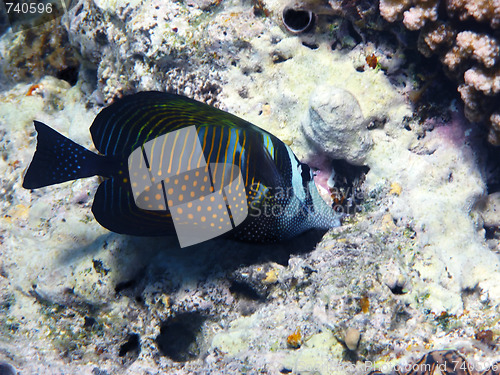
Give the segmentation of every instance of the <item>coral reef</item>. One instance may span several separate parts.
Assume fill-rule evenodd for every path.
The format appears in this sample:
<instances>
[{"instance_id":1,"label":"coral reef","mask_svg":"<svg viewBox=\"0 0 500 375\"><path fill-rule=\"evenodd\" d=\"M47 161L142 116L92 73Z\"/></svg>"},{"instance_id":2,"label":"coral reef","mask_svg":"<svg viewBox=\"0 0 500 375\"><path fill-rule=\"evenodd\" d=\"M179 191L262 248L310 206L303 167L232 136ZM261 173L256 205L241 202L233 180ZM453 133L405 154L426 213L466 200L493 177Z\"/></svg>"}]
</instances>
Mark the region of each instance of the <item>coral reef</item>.
<instances>
[{"instance_id":1,"label":"coral reef","mask_svg":"<svg viewBox=\"0 0 500 375\"><path fill-rule=\"evenodd\" d=\"M128 93L147 90L174 91L214 105L218 104L217 96L221 92L219 71L227 69L228 62L235 61L235 56L247 47L247 40L259 34L263 28L261 22L255 22L255 14L248 12L217 12L210 18L211 8L218 6L218 1L189 1L184 3L174 2L153 1L142 7L111 2L81 2L68 13L68 32L71 43L80 54L87 65L93 65L97 71L97 89L104 102L110 102L114 97Z\"/></svg>"},{"instance_id":2,"label":"coral reef","mask_svg":"<svg viewBox=\"0 0 500 375\"><path fill-rule=\"evenodd\" d=\"M484 225L488 227L500 227L500 214L499 216L500 208L500 192L497 192L487 195L484 200L480 204L484 206L481 212L482 219L484 220Z\"/></svg>"},{"instance_id":3,"label":"coral reef","mask_svg":"<svg viewBox=\"0 0 500 375\"><path fill-rule=\"evenodd\" d=\"M491 236L498 223L499 194L487 189L483 158L476 154L479 129L468 123L454 105L444 109L449 115L417 122L405 97L414 79L401 51L367 41L357 28L367 24L375 30L373 3L330 0L333 12L350 14L351 25L334 17L322 2L309 1L318 15L317 29L326 33L287 34L278 24L287 1L230 2L209 0L132 2L79 1L62 21L70 44L79 52L80 66L77 85L47 75L54 72L45 62L32 67L37 77L0 91L0 364L24 373L152 374L225 373L308 373L342 375L362 374L398 364L411 365L421 357L441 363L433 350L457 348L473 363L498 362L500 287L498 237ZM359 190L358 213L325 235L314 233L282 244L256 246L219 239L181 250L174 238L136 238L108 232L92 219L91 206L98 179L84 179L35 191L21 189L22 176L36 146L32 120L43 121L86 147L92 146L88 129L100 107L122 93L150 89L175 91L212 103L248 120L278 136L317 171L315 180L332 178L333 157L363 165L367 176ZM421 35L421 49L448 59L479 108L488 108L485 98L495 99L496 82L488 79L498 64L495 54L498 37L486 30L496 24L486 21L484 30L457 30L441 16L434 0L415 6L416 1L386 1L388 17L403 17L403 11L416 7L406 18L424 30L434 24L439 29ZM0 35L0 49L6 52L15 35ZM334 164L339 180L346 176ZM355 169L346 162L344 169Z\"/></svg>"},{"instance_id":4,"label":"coral reef","mask_svg":"<svg viewBox=\"0 0 500 375\"><path fill-rule=\"evenodd\" d=\"M488 138L489 142L496 145L500 145L500 114L498 110L500 103L500 60L499 56L500 30L500 2L496 1L472 0L431 0L415 1L403 0L399 1L389 0L380 0L380 13L387 20L391 22L402 19L405 26L411 30L420 30L419 43L419 50L426 56L437 55L444 66L448 75L458 83L458 90L465 105L465 112L468 119L474 122L485 121L491 125Z\"/></svg>"},{"instance_id":5,"label":"coral reef","mask_svg":"<svg viewBox=\"0 0 500 375\"><path fill-rule=\"evenodd\" d=\"M5 38L9 39L8 48L1 48L0 53L2 60L0 68L5 76L6 81L11 83L16 82L35 82L46 75L51 75L58 78L64 79L74 85L77 81L80 62L76 53L68 42L68 34L65 29L59 26L56 21L50 21L36 28L28 30L11 35L6 35Z\"/></svg>"}]
</instances>

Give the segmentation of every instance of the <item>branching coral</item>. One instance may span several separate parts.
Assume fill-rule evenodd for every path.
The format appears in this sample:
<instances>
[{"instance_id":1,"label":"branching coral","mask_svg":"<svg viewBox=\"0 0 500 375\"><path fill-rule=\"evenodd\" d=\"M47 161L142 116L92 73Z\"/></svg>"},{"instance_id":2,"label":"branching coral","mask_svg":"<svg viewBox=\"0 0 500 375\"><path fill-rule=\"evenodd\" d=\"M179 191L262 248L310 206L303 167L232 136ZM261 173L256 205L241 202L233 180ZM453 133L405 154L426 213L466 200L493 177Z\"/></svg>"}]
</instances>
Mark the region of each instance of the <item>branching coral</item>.
<instances>
[{"instance_id":1,"label":"branching coral","mask_svg":"<svg viewBox=\"0 0 500 375\"><path fill-rule=\"evenodd\" d=\"M465 113L469 120L477 122L486 120L490 125L489 141L494 144L500 144L500 114L497 110L500 106L500 49L499 45L500 37L500 0L380 0L380 13L386 20L393 22L400 19L409 30L420 30L419 49L426 56L437 54L444 65L448 75L457 82L459 92L465 105Z\"/></svg>"},{"instance_id":2,"label":"branching coral","mask_svg":"<svg viewBox=\"0 0 500 375\"><path fill-rule=\"evenodd\" d=\"M472 1L468 0L449 0L447 5L449 13L457 17L462 21L467 20L472 18L477 21L482 22L489 22L492 28L497 29L500 25L500 2L497 0L476 0Z\"/></svg>"}]
</instances>

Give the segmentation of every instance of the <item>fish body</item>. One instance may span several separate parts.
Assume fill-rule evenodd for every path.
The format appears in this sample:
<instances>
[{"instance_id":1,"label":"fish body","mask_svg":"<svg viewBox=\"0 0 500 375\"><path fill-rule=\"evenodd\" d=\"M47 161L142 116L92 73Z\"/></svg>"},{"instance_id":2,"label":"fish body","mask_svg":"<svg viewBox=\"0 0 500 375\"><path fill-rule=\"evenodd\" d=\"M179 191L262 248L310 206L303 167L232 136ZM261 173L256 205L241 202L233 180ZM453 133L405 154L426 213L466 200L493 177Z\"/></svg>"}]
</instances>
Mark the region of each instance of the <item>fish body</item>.
<instances>
[{"instance_id":1,"label":"fish body","mask_svg":"<svg viewBox=\"0 0 500 375\"><path fill-rule=\"evenodd\" d=\"M144 236L159 236L177 233L182 247L222 234L235 239L252 242L275 242L290 238L313 228L326 229L340 225L340 215L324 202L317 191L310 168L298 160L290 148L273 135L238 117L183 96L158 92L141 92L117 100L97 115L90 129L93 142L100 154L95 154L36 120L37 148L23 181L23 188L34 189L67 181L98 175L105 178L96 191L92 211L97 221L106 228L117 233ZM185 224L183 234L195 238L182 242L180 235L181 224ZM204 232L200 229L212 230L210 235L196 239L196 232Z\"/></svg>"}]
</instances>

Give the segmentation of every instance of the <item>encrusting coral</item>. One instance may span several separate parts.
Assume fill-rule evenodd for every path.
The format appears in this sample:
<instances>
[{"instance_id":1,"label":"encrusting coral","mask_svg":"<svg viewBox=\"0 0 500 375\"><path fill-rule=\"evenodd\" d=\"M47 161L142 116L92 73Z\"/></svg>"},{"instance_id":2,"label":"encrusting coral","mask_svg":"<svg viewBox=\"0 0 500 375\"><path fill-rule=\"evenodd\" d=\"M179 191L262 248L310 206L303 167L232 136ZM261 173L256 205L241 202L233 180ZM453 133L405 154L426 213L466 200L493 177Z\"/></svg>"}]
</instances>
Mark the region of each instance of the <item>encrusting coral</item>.
<instances>
[{"instance_id":1,"label":"encrusting coral","mask_svg":"<svg viewBox=\"0 0 500 375\"><path fill-rule=\"evenodd\" d=\"M465 113L468 119L475 122L485 121L490 123L489 141L493 144L500 145L500 113L499 108L500 100L500 67L499 60L500 0L380 0L380 13L387 21L392 22L402 19L404 25L411 30L420 30L418 49L426 56L437 54L446 68L447 74L458 83L458 90L465 105Z\"/></svg>"}]
</instances>

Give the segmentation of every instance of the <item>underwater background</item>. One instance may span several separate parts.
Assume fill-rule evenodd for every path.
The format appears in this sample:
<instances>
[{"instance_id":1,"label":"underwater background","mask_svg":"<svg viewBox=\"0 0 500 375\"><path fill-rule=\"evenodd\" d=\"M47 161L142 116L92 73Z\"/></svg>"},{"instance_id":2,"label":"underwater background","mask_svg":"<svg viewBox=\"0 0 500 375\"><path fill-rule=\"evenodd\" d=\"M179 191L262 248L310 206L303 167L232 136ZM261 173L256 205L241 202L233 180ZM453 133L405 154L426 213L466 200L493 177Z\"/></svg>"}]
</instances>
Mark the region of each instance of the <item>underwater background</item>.
<instances>
[{"instance_id":1,"label":"underwater background","mask_svg":"<svg viewBox=\"0 0 500 375\"><path fill-rule=\"evenodd\" d=\"M500 53L500 3L496 0L306 0L220 0L148 1L85 0L72 2L37 3L36 12L28 16L21 3L0 3L0 374L367 374L372 371L407 373L410 365L420 364L422 374L453 374L478 373L499 374L500 296ZM191 97L238 116L274 134L315 171L317 187L325 200L348 213L342 225L324 233L309 233L281 244L261 245L218 239L181 249L175 237L142 238L111 233L98 224L91 213L93 195L100 182L98 176L34 190L22 189L23 175L37 146L33 120L40 121L95 152L88 129L97 114L117 97L147 90L167 91Z\"/></svg>"}]
</instances>

